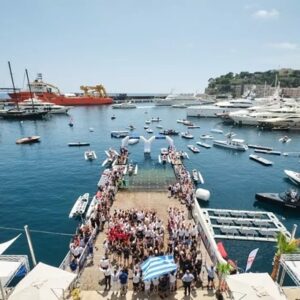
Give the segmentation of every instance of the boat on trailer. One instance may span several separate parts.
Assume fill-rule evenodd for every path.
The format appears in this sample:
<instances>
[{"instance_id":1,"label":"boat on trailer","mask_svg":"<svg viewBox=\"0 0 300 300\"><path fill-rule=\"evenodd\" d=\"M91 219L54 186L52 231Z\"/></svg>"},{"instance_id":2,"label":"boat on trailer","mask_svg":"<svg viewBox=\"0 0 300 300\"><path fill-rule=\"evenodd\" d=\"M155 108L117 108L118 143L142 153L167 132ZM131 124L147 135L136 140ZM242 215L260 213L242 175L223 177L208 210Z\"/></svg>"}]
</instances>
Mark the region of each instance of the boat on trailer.
<instances>
[{"instance_id":1,"label":"boat on trailer","mask_svg":"<svg viewBox=\"0 0 300 300\"><path fill-rule=\"evenodd\" d=\"M69 218L80 216L81 216L84 214L88 204L89 198L89 193L85 193L84 195L79 196L72 208L69 215Z\"/></svg>"}]
</instances>

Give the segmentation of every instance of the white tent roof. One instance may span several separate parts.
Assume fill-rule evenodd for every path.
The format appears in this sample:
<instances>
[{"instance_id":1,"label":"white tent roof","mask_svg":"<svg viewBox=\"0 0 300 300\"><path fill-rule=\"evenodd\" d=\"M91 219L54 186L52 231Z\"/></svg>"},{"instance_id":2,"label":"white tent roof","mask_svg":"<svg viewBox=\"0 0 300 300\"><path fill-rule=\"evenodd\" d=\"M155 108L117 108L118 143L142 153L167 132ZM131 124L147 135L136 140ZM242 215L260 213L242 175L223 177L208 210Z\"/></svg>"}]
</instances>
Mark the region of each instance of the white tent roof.
<instances>
[{"instance_id":1,"label":"white tent roof","mask_svg":"<svg viewBox=\"0 0 300 300\"><path fill-rule=\"evenodd\" d=\"M281 260L280 263L287 272L288 274L296 284L298 286L300 286L300 255L298 254L285 254L281 256Z\"/></svg>"},{"instance_id":2,"label":"white tent roof","mask_svg":"<svg viewBox=\"0 0 300 300\"><path fill-rule=\"evenodd\" d=\"M9 300L56 300L62 297L63 293L70 285L76 277L76 274L73 274L55 267L50 266L43 263L38 263L38 265L26 276L19 282L13 292L9 298Z\"/></svg>"},{"instance_id":3,"label":"white tent roof","mask_svg":"<svg viewBox=\"0 0 300 300\"><path fill-rule=\"evenodd\" d=\"M268 273L242 273L244 274L231 275L227 277L226 281L231 292L233 299L254 300L285 300L287 299L283 292L280 288L271 278Z\"/></svg>"},{"instance_id":4,"label":"white tent roof","mask_svg":"<svg viewBox=\"0 0 300 300\"><path fill-rule=\"evenodd\" d=\"M0 278L2 285L3 286L7 285L6 284L10 279L16 272L20 267L21 266L21 262L19 261L4 261L0 260Z\"/></svg>"},{"instance_id":5,"label":"white tent roof","mask_svg":"<svg viewBox=\"0 0 300 300\"><path fill-rule=\"evenodd\" d=\"M18 236L6 242L0 244L0 255L16 240L21 234L18 235Z\"/></svg>"}]
</instances>

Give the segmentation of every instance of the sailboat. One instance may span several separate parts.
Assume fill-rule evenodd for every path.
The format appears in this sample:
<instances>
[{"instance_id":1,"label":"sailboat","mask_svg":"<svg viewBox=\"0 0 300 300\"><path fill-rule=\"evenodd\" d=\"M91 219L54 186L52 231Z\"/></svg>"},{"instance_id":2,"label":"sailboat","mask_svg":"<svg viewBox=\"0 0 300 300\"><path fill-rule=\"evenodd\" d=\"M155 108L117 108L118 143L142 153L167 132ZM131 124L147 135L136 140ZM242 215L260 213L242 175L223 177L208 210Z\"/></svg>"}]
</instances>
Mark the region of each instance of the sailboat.
<instances>
[{"instance_id":1,"label":"sailboat","mask_svg":"<svg viewBox=\"0 0 300 300\"><path fill-rule=\"evenodd\" d=\"M42 119L46 116L48 112L46 111L39 111L35 109L33 101L32 102L32 109L21 110L17 100L17 107L14 109L10 109L5 111L1 113L1 117L4 119L15 120L33 120ZM10 62L8 62L11 77L14 93L16 93L16 89L14 83ZM30 92L31 101L33 97L31 90L31 86L30 86L28 74L27 69L25 69L27 79Z\"/></svg>"}]
</instances>

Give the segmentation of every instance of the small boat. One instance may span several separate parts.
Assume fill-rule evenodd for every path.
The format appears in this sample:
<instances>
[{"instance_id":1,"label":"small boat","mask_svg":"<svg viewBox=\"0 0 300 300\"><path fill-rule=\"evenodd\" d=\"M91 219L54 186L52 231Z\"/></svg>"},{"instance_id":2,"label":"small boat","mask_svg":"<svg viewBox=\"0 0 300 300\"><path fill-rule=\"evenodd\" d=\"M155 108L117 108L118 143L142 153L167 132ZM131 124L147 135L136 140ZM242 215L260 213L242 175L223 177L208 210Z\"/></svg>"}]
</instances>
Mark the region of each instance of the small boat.
<instances>
[{"instance_id":1,"label":"small boat","mask_svg":"<svg viewBox=\"0 0 300 300\"><path fill-rule=\"evenodd\" d=\"M161 155L158 155L158 160L160 164L166 164L169 160L168 159L168 155L163 154L159 154Z\"/></svg>"},{"instance_id":2,"label":"small boat","mask_svg":"<svg viewBox=\"0 0 300 300\"><path fill-rule=\"evenodd\" d=\"M284 152L283 155L286 156L296 157L300 157L300 152Z\"/></svg>"},{"instance_id":3,"label":"small boat","mask_svg":"<svg viewBox=\"0 0 300 300\"><path fill-rule=\"evenodd\" d=\"M194 126L194 125L191 121L187 120L184 120L182 123L183 125L188 126Z\"/></svg>"},{"instance_id":4,"label":"small boat","mask_svg":"<svg viewBox=\"0 0 300 300\"><path fill-rule=\"evenodd\" d=\"M28 136L30 137L21 138L16 140L16 144L30 144L40 142L40 136Z\"/></svg>"},{"instance_id":5,"label":"small boat","mask_svg":"<svg viewBox=\"0 0 300 300\"><path fill-rule=\"evenodd\" d=\"M159 118L160 117L154 118L152 116L151 121L152 122L159 122L163 120Z\"/></svg>"},{"instance_id":6,"label":"small boat","mask_svg":"<svg viewBox=\"0 0 300 300\"><path fill-rule=\"evenodd\" d=\"M287 136L285 136L279 139L279 141L283 143L289 143L291 140L292 139Z\"/></svg>"},{"instance_id":7,"label":"small boat","mask_svg":"<svg viewBox=\"0 0 300 300\"><path fill-rule=\"evenodd\" d=\"M188 132L182 132L181 135L182 138L188 139L192 139L195 137L193 135Z\"/></svg>"},{"instance_id":8,"label":"small boat","mask_svg":"<svg viewBox=\"0 0 300 300\"><path fill-rule=\"evenodd\" d=\"M211 145L201 142L196 142L196 144L204 148L207 148L208 149L212 147Z\"/></svg>"},{"instance_id":9,"label":"small boat","mask_svg":"<svg viewBox=\"0 0 300 300\"><path fill-rule=\"evenodd\" d=\"M69 127L73 127L74 125L72 121L71 121L68 123Z\"/></svg>"},{"instance_id":10,"label":"small boat","mask_svg":"<svg viewBox=\"0 0 300 300\"><path fill-rule=\"evenodd\" d=\"M139 141L139 139L137 138L130 138L128 141L128 145L133 145L138 143Z\"/></svg>"},{"instance_id":11,"label":"small boat","mask_svg":"<svg viewBox=\"0 0 300 300\"><path fill-rule=\"evenodd\" d=\"M295 190L292 190L281 193L257 193L255 196L256 199L260 201L269 202L281 205L288 208L299 209L300 209L300 196Z\"/></svg>"},{"instance_id":12,"label":"small boat","mask_svg":"<svg viewBox=\"0 0 300 300\"><path fill-rule=\"evenodd\" d=\"M272 166L273 164L273 162L263 158L257 155L253 154L249 155L249 157L250 159L258 162L266 166Z\"/></svg>"},{"instance_id":13,"label":"small boat","mask_svg":"<svg viewBox=\"0 0 300 300\"><path fill-rule=\"evenodd\" d=\"M85 151L84 154L85 160L87 160L91 161L97 159L97 157L95 151L91 150L92 151Z\"/></svg>"},{"instance_id":14,"label":"small boat","mask_svg":"<svg viewBox=\"0 0 300 300\"><path fill-rule=\"evenodd\" d=\"M166 130L160 131L160 134L165 135L167 135L174 136L179 134L179 131L173 130L174 129L170 129Z\"/></svg>"},{"instance_id":15,"label":"small boat","mask_svg":"<svg viewBox=\"0 0 300 300\"><path fill-rule=\"evenodd\" d=\"M89 128L90 133L91 132L94 132L94 128L90 127L92 128Z\"/></svg>"},{"instance_id":16,"label":"small boat","mask_svg":"<svg viewBox=\"0 0 300 300\"><path fill-rule=\"evenodd\" d=\"M146 119L145 124L151 124L151 120L147 120Z\"/></svg>"},{"instance_id":17,"label":"small boat","mask_svg":"<svg viewBox=\"0 0 300 300\"><path fill-rule=\"evenodd\" d=\"M71 147L75 147L86 146L90 146L90 143L84 142L72 142L74 143L69 143L68 146Z\"/></svg>"},{"instance_id":18,"label":"small boat","mask_svg":"<svg viewBox=\"0 0 300 300\"><path fill-rule=\"evenodd\" d=\"M189 156L187 152L179 151L178 153L180 158L183 159L189 159Z\"/></svg>"},{"instance_id":19,"label":"small boat","mask_svg":"<svg viewBox=\"0 0 300 300\"><path fill-rule=\"evenodd\" d=\"M223 130L219 129L215 129L217 128L209 130L214 133L223 134Z\"/></svg>"},{"instance_id":20,"label":"small boat","mask_svg":"<svg viewBox=\"0 0 300 300\"><path fill-rule=\"evenodd\" d=\"M84 195L80 196L79 197L76 201L70 212L69 217L70 218L83 215L87 207L89 199L89 193L85 193Z\"/></svg>"},{"instance_id":21,"label":"small boat","mask_svg":"<svg viewBox=\"0 0 300 300\"><path fill-rule=\"evenodd\" d=\"M97 197L96 199L96 194L91 201L91 202L86 213L85 218L87 221L91 216L92 214L95 209L98 202Z\"/></svg>"},{"instance_id":22,"label":"small boat","mask_svg":"<svg viewBox=\"0 0 300 300\"><path fill-rule=\"evenodd\" d=\"M136 105L130 102L125 102L121 103L113 104L112 107L114 109L132 109L136 108Z\"/></svg>"},{"instance_id":23,"label":"small boat","mask_svg":"<svg viewBox=\"0 0 300 300\"><path fill-rule=\"evenodd\" d=\"M160 151L161 155L168 155L169 154L169 150L166 148L161 148Z\"/></svg>"},{"instance_id":24,"label":"small boat","mask_svg":"<svg viewBox=\"0 0 300 300\"><path fill-rule=\"evenodd\" d=\"M111 118L111 120L117 119L116 118L116 116L114 114Z\"/></svg>"},{"instance_id":25,"label":"small boat","mask_svg":"<svg viewBox=\"0 0 300 300\"><path fill-rule=\"evenodd\" d=\"M214 139L214 137L210 135L208 135L204 134L199 137L202 139Z\"/></svg>"},{"instance_id":26,"label":"small boat","mask_svg":"<svg viewBox=\"0 0 300 300\"><path fill-rule=\"evenodd\" d=\"M256 149L265 150L272 151L273 149L274 148L258 145L252 144L248 144L248 148L252 148Z\"/></svg>"},{"instance_id":27,"label":"small boat","mask_svg":"<svg viewBox=\"0 0 300 300\"><path fill-rule=\"evenodd\" d=\"M149 129L149 126L145 125L144 128L145 130Z\"/></svg>"},{"instance_id":28,"label":"small boat","mask_svg":"<svg viewBox=\"0 0 300 300\"><path fill-rule=\"evenodd\" d=\"M204 184L204 180L200 172L195 169L192 170L192 175L193 181L197 183L200 182L202 184Z\"/></svg>"},{"instance_id":29,"label":"small boat","mask_svg":"<svg viewBox=\"0 0 300 300\"><path fill-rule=\"evenodd\" d=\"M197 125L188 125L188 129L196 129L201 127Z\"/></svg>"},{"instance_id":30,"label":"small boat","mask_svg":"<svg viewBox=\"0 0 300 300\"><path fill-rule=\"evenodd\" d=\"M300 185L300 173L298 173L294 171L288 170L284 170L284 172L292 182L298 185Z\"/></svg>"},{"instance_id":31,"label":"small boat","mask_svg":"<svg viewBox=\"0 0 300 300\"><path fill-rule=\"evenodd\" d=\"M132 131L133 130L136 128L132 125L130 125L129 124L128 129Z\"/></svg>"},{"instance_id":32,"label":"small boat","mask_svg":"<svg viewBox=\"0 0 300 300\"><path fill-rule=\"evenodd\" d=\"M191 151L195 153L199 153L200 151L198 148L193 145L187 145L187 146Z\"/></svg>"},{"instance_id":33,"label":"small boat","mask_svg":"<svg viewBox=\"0 0 300 300\"><path fill-rule=\"evenodd\" d=\"M146 132L150 134L154 132L153 131L151 128L147 128L149 129L146 129Z\"/></svg>"},{"instance_id":34,"label":"small boat","mask_svg":"<svg viewBox=\"0 0 300 300\"><path fill-rule=\"evenodd\" d=\"M274 155L281 155L281 152L279 151L274 151L258 149L254 149L254 152L259 153Z\"/></svg>"},{"instance_id":35,"label":"small boat","mask_svg":"<svg viewBox=\"0 0 300 300\"><path fill-rule=\"evenodd\" d=\"M216 146L229 149L240 151L246 151L248 148L246 144L244 144L244 140L240 139L230 139L226 141L218 140L213 140L213 145Z\"/></svg>"},{"instance_id":36,"label":"small boat","mask_svg":"<svg viewBox=\"0 0 300 300\"><path fill-rule=\"evenodd\" d=\"M171 106L173 107L171 108L187 108L188 106L184 104L175 104Z\"/></svg>"},{"instance_id":37,"label":"small boat","mask_svg":"<svg viewBox=\"0 0 300 300\"><path fill-rule=\"evenodd\" d=\"M129 131L124 131L125 130L121 131L111 131L111 137L114 138L123 138L129 135Z\"/></svg>"},{"instance_id":38,"label":"small boat","mask_svg":"<svg viewBox=\"0 0 300 300\"><path fill-rule=\"evenodd\" d=\"M185 119L179 119L178 118L177 123L181 123L182 124L188 120Z\"/></svg>"},{"instance_id":39,"label":"small boat","mask_svg":"<svg viewBox=\"0 0 300 300\"><path fill-rule=\"evenodd\" d=\"M157 125L156 128L161 129L164 127L161 125Z\"/></svg>"}]
</instances>

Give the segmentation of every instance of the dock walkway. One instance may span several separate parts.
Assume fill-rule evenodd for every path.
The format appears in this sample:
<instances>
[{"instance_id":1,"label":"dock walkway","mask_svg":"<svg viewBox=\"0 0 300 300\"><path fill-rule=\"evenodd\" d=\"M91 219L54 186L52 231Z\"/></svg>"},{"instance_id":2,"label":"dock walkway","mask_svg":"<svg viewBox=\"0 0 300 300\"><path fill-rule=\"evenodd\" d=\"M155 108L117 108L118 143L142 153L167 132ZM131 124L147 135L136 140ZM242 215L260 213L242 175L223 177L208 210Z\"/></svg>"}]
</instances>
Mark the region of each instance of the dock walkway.
<instances>
[{"instance_id":1,"label":"dock walkway","mask_svg":"<svg viewBox=\"0 0 300 300\"><path fill-rule=\"evenodd\" d=\"M157 211L158 217L162 220L166 229L168 220L168 207L176 207L184 211L186 219L188 219L188 213L186 207L180 203L177 199L169 198L166 192L141 192L119 191L111 208L111 212L115 209L129 209L133 208L140 209L153 209ZM103 274L99 269L99 264L100 260L104 255L104 250L103 243L106 238L106 225L104 229L97 237L95 244L94 260L93 264L85 267L79 278L80 289L82 292L81 299L117 299L115 295L111 296L112 292L104 291L104 285L101 285L102 281L104 278ZM215 297L213 292L205 289L195 288L192 293L191 298L197 299L201 298L205 299L207 297L210 299ZM126 299L143 299L144 297L142 291L140 297L132 293L132 274L130 271L129 276L129 288ZM202 242L198 251L202 253L203 265L207 264L210 265L211 261L209 256ZM182 281L180 279L177 283L178 291L172 294L167 299L183 299L178 296L183 294ZM207 284L207 276L204 272L200 274L205 287ZM151 300L156 298L151 296Z\"/></svg>"}]
</instances>

